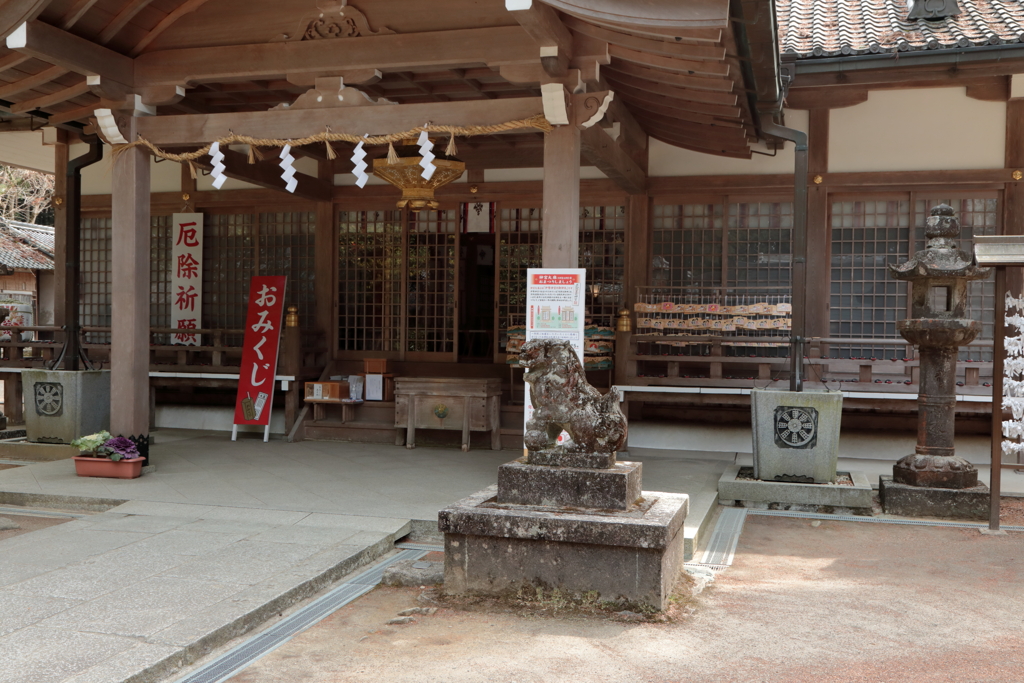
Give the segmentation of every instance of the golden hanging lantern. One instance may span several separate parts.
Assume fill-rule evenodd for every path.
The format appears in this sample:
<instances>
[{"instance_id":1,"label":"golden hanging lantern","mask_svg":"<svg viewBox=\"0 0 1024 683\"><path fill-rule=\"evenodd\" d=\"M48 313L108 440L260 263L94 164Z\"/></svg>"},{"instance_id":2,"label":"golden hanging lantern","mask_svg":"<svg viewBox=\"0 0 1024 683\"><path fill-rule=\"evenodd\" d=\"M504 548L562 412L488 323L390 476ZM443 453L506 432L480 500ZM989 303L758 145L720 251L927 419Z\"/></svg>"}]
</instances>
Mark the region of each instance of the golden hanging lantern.
<instances>
[{"instance_id":1,"label":"golden hanging lantern","mask_svg":"<svg viewBox=\"0 0 1024 683\"><path fill-rule=\"evenodd\" d=\"M438 154L432 162L436 168L429 180L422 177L423 168L419 165L422 158L415 140L407 139L402 141L402 145L396 147L397 161L389 161L387 157L375 159L373 163L373 174L402 190L402 197L396 205L400 208L407 208L412 210L437 209L439 205L434 196L435 190L460 178L465 170L465 163L452 156Z\"/></svg>"}]
</instances>

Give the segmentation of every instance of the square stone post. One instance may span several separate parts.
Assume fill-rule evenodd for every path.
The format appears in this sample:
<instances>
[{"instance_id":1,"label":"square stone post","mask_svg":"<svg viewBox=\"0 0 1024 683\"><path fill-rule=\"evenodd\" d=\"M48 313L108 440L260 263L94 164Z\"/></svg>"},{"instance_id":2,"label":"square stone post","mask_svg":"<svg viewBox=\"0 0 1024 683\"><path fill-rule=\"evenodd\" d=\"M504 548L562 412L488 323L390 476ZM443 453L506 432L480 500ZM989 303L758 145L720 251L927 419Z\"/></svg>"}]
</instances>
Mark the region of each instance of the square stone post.
<instances>
[{"instance_id":1,"label":"square stone post","mask_svg":"<svg viewBox=\"0 0 1024 683\"><path fill-rule=\"evenodd\" d=\"M580 133L576 127L570 124L557 127L545 137L542 222L543 238L542 263L544 268L577 268L579 248Z\"/></svg>"},{"instance_id":2,"label":"square stone post","mask_svg":"<svg viewBox=\"0 0 1024 683\"><path fill-rule=\"evenodd\" d=\"M148 152L136 146L114 157L112 175L112 251L111 256L112 286L111 379L111 433L116 436L127 436L138 444L140 453L148 460L149 444L149 379L150 251L150 163ZM128 126L131 132L126 138L135 140L135 123L133 118Z\"/></svg>"}]
</instances>

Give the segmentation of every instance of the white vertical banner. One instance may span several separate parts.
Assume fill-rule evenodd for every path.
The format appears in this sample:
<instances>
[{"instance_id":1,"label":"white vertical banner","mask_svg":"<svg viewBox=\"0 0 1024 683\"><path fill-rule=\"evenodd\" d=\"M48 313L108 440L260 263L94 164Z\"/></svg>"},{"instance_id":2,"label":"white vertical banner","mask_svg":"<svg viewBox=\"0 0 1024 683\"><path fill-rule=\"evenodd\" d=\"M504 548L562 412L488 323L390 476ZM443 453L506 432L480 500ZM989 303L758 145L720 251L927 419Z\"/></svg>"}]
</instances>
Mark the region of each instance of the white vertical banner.
<instances>
[{"instance_id":1,"label":"white vertical banner","mask_svg":"<svg viewBox=\"0 0 1024 683\"><path fill-rule=\"evenodd\" d=\"M177 330L201 329L202 311L203 215L199 213L174 213L172 217L172 239L170 293L171 317L171 327ZM200 345L200 335L183 331L172 334L171 343L181 345Z\"/></svg>"},{"instance_id":2,"label":"white vertical banner","mask_svg":"<svg viewBox=\"0 0 1024 683\"><path fill-rule=\"evenodd\" d=\"M526 333L526 342L542 338L569 341L577 355L582 367L584 362L586 269L531 268L527 270ZM524 426L532 418L533 410L528 384L525 383L524 403ZM567 436L564 431L558 442Z\"/></svg>"}]
</instances>

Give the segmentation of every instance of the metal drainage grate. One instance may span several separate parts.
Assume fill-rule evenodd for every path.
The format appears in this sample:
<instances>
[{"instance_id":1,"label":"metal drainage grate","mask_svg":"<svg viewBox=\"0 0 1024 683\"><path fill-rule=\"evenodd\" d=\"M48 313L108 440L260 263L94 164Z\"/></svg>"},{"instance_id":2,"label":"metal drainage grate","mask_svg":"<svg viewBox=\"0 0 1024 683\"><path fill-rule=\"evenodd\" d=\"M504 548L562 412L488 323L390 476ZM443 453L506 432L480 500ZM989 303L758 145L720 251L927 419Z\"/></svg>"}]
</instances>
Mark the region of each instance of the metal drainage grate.
<instances>
[{"instance_id":1,"label":"metal drainage grate","mask_svg":"<svg viewBox=\"0 0 1024 683\"><path fill-rule=\"evenodd\" d=\"M444 552L444 546L440 545L425 543L405 542L395 543L395 547L402 549L411 549L436 552Z\"/></svg>"},{"instance_id":2,"label":"metal drainage grate","mask_svg":"<svg viewBox=\"0 0 1024 683\"><path fill-rule=\"evenodd\" d=\"M731 566L747 512L746 508L724 508L720 514L700 564L707 566Z\"/></svg>"},{"instance_id":3,"label":"metal drainage grate","mask_svg":"<svg viewBox=\"0 0 1024 683\"><path fill-rule=\"evenodd\" d=\"M0 514L10 514L28 516L59 518L64 518L79 519L84 518L88 515L70 513L58 512L46 510L39 510L26 508L10 507L0 507Z\"/></svg>"},{"instance_id":4,"label":"metal drainage grate","mask_svg":"<svg viewBox=\"0 0 1024 683\"><path fill-rule=\"evenodd\" d=\"M747 513L753 515L797 518L823 520L861 522L906 525L979 529L987 529L989 525L980 523L935 521L925 520L914 520L883 518L853 515L834 515L819 513L773 510L746 509ZM1009 526L1001 525L1000 529L1010 531L1024 531L1024 526Z\"/></svg>"},{"instance_id":5,"label":"metal drainage grate","mask_svg":"<svg viewBox=\"0 0 1024 683\"><path fill-rule=\"evenodd\" d=\"M175 683L220 683L261 657L278 648L300 632L310 627L369 591L381 581L384 570L398 561L419 559L425 555L425 551L418 549L403 549L396 555L359 574L261 633L251 638L203 667L180 679Z\"/></svg>"}]
</instances>

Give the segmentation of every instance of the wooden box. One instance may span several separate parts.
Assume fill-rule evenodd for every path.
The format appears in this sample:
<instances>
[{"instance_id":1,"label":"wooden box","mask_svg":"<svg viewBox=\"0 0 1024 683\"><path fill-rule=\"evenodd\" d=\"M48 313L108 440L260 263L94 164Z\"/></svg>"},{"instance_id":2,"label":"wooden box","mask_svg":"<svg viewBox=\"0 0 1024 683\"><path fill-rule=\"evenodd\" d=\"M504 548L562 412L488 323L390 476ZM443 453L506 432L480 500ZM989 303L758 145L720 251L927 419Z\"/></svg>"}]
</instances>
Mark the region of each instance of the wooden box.
<instances>
[{"instance_id":1,"label":"wooden box","mask_svg":"<svg viewBox=\"0 0 1024 683\"><path fill-rule=\"evenodd\" d=\"M385 374L389 373L390 364L388 359L370 358L364 360L364 374Z\"/></svg>"},{"instance_id":2,"label":"wooden box","mask_svg":"<svg viewBox=\"0 0 1024 683\"><path fill-rule=\"evenodd\" d=\"M349 386L347 382L307 382L305 385L305 401L341 401L341 399L349 397Z\"/></svg>"},{"instance_id":3,"label":"wooden box","mask_svg":"<svg viewBox=\"0 0 1024 683\"><path fill-rule=\"evenodd\" d=\"M406 446L412 449L415 445L415 429L462 430L462 450L469 451L469 431L490 431L492 438L492 450L500 450L500 414L501 380L496 378L416 378L403 377L395 379L395 427L406 429Z\"/></svg>"}]
</instances>

